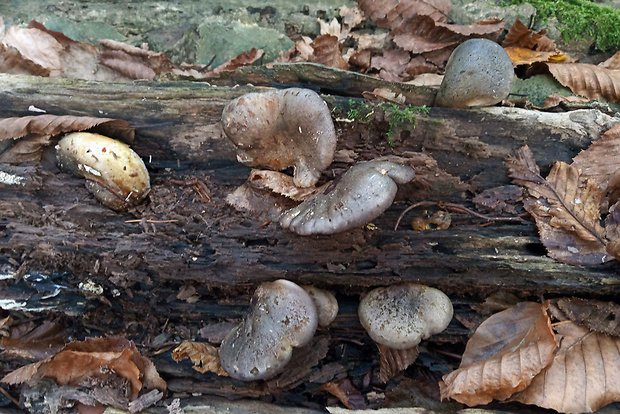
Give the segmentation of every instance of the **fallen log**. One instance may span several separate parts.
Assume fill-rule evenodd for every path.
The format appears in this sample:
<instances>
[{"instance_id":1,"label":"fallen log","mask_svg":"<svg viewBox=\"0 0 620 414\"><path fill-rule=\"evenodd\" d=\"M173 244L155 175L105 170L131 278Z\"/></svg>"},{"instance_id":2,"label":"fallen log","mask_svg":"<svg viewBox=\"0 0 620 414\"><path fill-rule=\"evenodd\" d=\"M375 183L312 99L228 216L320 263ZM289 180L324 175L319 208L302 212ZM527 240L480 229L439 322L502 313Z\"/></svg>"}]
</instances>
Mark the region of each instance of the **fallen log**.
<instances>
[{"instance_id":1,"label":"fallen log","mask_svg":"<svg viewBox=\"0 0 620 414\"><path fill-rule=\"evenodd\" d=\"M450 229L415 232L408 223L411 212L396 230L395 223L408 204L421 201L443 201L470 206L473 194L509 183L503 160L527 143L543 170L554 160L568 161L619 120L593 109L553 114L503 106L473 110L432 108L427 115L419 114L415 123L390 125L390 112L385 107L364 103L360 98L323 95L333 112L339 137L336 162L322 177L327 181L357 161L393 155L417 167L418 178L398 191L397 203L369 226L332 236L299 237L260 217L236 210L225 202L226 196L245 181L250 169L237 162L235 149L224 136L219 121L223 107L229 100L248 92L269 89L255 86L217 86L189 81L113 83L0 75L0 114L2 118L30 115L30 105L49 114L98 116L124 119L137 129L133 147L144 160L151 175L152 190L146 202L126 213L114 212L99 204L87 191L82 180L60 172L54 164L52 147L38 164L0 166L4 178L0 179L0 256L2 296L0 304L6 309L42 309L63 311L91 333L125 333L146 346L162 333L171 341L197 338L197 331L205 324L240 318L251 293L260 282L282 278L335 290L344 308L330 332L332 340L368 341L354 314L358 296L373 287L406 281L423 283L443 290L454 300L457 313L466 319L471 305L500 290L516 293L521 299L570 295L599 298L620 293L619 266L614 262L598 266L570 266L547 258L533 222L511 215L512 222L487 219L454 212ZM41 300L41 285L20 285L24 275L41 272L64 289L58 296ZM436 342L463 343L470 330L456 322ZM350 109L369 104L369 120L352 119ZM199 302L177 298L180 288L194 286ZM167 367L168 378L182 381L184 374ZM104 290L92 294L82 286L88 281ZM389 128L394 128L393 146L385 138ZM209 392L192 384L191 392ZM171 333L168 323L179 328Z\"/></svg>"}]
</instances>

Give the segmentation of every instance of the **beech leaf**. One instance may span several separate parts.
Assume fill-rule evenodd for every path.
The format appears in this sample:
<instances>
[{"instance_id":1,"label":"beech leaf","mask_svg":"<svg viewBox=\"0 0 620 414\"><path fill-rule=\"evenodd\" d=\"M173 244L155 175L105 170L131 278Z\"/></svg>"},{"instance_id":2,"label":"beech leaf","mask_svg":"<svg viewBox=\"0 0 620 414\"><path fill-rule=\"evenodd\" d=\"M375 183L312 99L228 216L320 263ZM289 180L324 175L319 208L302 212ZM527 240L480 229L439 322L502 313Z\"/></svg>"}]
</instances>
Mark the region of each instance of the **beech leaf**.
<instances>
[{"instance_id":1,"label":"beech leaf","mask_svg":"<svg viewBox=\"0 0 620 414\"><path fill-rule=\"evenodd\" d=\"M593 331L615 336L620 336L620 305L612 302L607 302L596 300L589 300L578 298L562 298L557 300L557 305L570 320L580 325L586 326Z\"/></svg>"},{"instance_id":2,"label":"beech leaf","mask_svg":"<svg viewBox=\"0 0 620 414\"><path fill-rule=\"evenodd\" d=\"M534 32L534 30L530 29L526 26L517 18L508 31L502 43L503 48L514 47L523 48L546 52L554 52L556 49L554 42L546 36L546 30L542 30L538 32Z\"/></svg>"},{"instance_id":3,"label":"beech leaf","mask_svg":"<svg viewBox=\"0 0 620 414\"><path fill-rule=\"evenodd\" d=\"M583 96L589 99L594 99L603 98L610 102L620 102L620 70L613 70L600 66L583 63L541 63L539 62L531 66L527 72L527 76L539 73L551 73L555 79L564 86L569 88L575 94Z\"/></svg>"},{"instance_id":4,"label":"beech leaf","mask_svg":"<svg viewBox=\"0 0 620 414\"><path fill-rule=\"evenodd\" d=\"M513 394L526 388L535 376L552 361L557 346L555 336L552 330L546 306L530 302L522 302L515 306L490 317L481 324L467 344L459 369L445 376L439 385L442 399L451 398L470 406L488 403L494 399L505 400Z\"/></svg>"},{"instance_id":5,"label":"beech leaf","mask_svg":"<svg viewBox=\"0 0 620 414\"><path fill-rule=\"evenodd\" d=\"M451 9L451 4L449 0L391 0L379 2L372 0L356 0L360 8L366 16L370 18L377 26L392 29L408 24L415 16L420 15L429 16L433 21L443 22L447 22L447 16Z\"/></svg>"},{"instance_id":6,"label":"beech leaf","mask_svg":"<svg viewBox=\"0 0 620 414\"><path fill-rule=\"evenodd\" d=\"M394 349L377 343L380 353L380 370L379 381L385 383L394 376L408 367L416 360L419 354L418 347L417 345L412 348L406 349Z\"/></svg>"},{"instance_id":7,"label":"beech leaf","mask_svg":"<svg viewBox=\"0 0 620 414\"><path fill-rule=\"evenodd\" d=\"M15 164L32 161L39 161L44 148L50 144L53 136L68 132L89 130L130 143L134 137L134 130L126 121L116 119L72 116L38 115L0 119L0 142L4 140L15 140L11 145L0 151L0 162L7 162Z\"/></svg>"},{"instance_id":8,"label":"beech leaf","mask_svg":"<svg viewBox=\"0 0 620 414\"><path fill-rule=\"evenodd\" d=\"M575 413L592 412L612 402L620 401L620 338L598 333L592 333L586 328L572 323L557 325L560 348L550 366L534 378L530 386L523 391L513 396L511 400L555 410L562 413Z\"/></svg>"},{"instance_id":9,"label":"beech leaf","mask_svg":"<svg viewBox=\"0 0 620 414\"><path fill-rule=\"evenodd\" d=\"M518 150L516 157L507 157L508 172L514 183L528 189L529 196L524 203L524 207L535 219L542 241L551 257L562 262L572 264L599 264L612 259L606 251L605 229L600 225L600 214L599 209L602 193L593 182L582 177L578 167L561 162L555 162L546 180L540 175L540 171L529 148L525 146Z\"/></svg>"}]
</instances>

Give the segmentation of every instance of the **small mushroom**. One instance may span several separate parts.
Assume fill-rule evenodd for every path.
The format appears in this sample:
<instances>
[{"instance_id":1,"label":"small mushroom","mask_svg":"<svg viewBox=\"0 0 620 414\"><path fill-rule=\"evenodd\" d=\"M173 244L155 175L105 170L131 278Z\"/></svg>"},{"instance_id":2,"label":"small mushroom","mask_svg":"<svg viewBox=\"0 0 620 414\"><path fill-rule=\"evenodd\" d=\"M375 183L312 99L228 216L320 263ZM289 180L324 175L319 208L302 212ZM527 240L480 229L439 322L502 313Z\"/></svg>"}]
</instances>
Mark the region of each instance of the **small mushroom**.
<instances>
[{"instance_id":1,"label":"small mushroom","mask_svg":"<svg viewBox=\"0 0 620 414\"><path fill-rule=\"evenodd\" d=\"M412 363L417 356L417 346L422 340L442 331L447 327L453 316L453 309L450 299L441 291L427 286L409 283L403 283L374 289L361 300L358 310L358 314L361 323L371 337L378 345L381 355L381 369L380 380L385 381Z\"/></svg>"},{"instance_id":2,"label":"small mushroom","mask_svg":"<svg viewBox=\"0 0 620 414\"><path fill-rule=\"evenodd\" d=\"M506 51L497 43L487 39L469 39L457 47L450 57L446 66L445 74L435 100L435 106L463 108L494 105L507 97L511 90L515 75L512 62Z\"/></svg>"},{"instance_id":3,"label":"small mushroom","mask_svg":"<svg viewBox=\"0 0 620 414\"><path fill-rule=\"evenodd\" d=\"M310 197L296 207L286 211L279 220L281 226L301 235L324 234L332 234L352 229L364 225L381 214L393 203L397 190L397 184L403 184L412 180L415 174L413 168L389 161L368 161L356 164L322 191Z\"/></svg>"},{"instance_id":4,"label":"small mushroom","mask_svg":"<svg viewBox=\"0 0 620 414\"><path fill-rule=\"evenodd\" d=\"M318 325L322 327L326 327L332 323L337 316L339 308L337 300L333 293L310 285L303 285L302 287L310 296L314 302L317 310L318 318Z\"/></svg>"},{"instance_id":5,"label":"small mushroom","mask_svg":"<svg viewBox=\"0 0 620 414\"><path fill-rule=\"evenodd\" d=\"M315 184L323 171L331 164L335 150L337 138L330 112L326 104L316 92L298 87L261 93L249 93L230 102L224 109L222 119L224 132L237 148L239 161L250 166L265 165L277 170L294 166L294 184L299 187L309 187Z\"/></svg>"},{"instance_id":6,"label":"small mushroom","mask_svg":"<svg viewBox=\"0 0 620 414\"><path fill-rule=\"evenodd\" d=\"M291 357L293 347L300 347L309 343L316 330L318 322L317 310L313 301L306 291L294 283L283 279L272 282L264 283L259 286L252 297L249 311L240 324L229 333L222 342L219 352L221 366L231 377L239 380L248 381L272 378L283 370Z\"/></svg>"},{"instance_id":7,"label":"small mushroom","mask_svg":"<svg viewBox=\"0 0 620 414\"><path fill-rule=\"evenodd\" d=\"M148 173L143 161L130 147L123 143L102 135L83 132L76 132L67 135L61 139L56 147L58 164L60 169L86 179L86 187L101 203L114 210L123 210L138 203L145 198L150 190L150 181Z\"/></svg>"}]
</instances>

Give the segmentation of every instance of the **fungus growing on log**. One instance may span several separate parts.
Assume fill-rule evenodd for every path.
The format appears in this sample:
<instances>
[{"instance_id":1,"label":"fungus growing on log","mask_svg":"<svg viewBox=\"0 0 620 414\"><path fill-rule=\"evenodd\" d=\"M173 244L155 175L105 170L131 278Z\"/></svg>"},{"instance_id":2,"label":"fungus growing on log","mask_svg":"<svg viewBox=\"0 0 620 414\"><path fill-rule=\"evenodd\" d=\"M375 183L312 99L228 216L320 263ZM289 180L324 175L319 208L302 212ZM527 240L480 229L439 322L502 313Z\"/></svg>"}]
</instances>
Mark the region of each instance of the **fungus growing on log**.
<instances>
[{"instance_id":1,"label":"fungus growing on log","mask_svg":"<svg viewBox=\"0 0 620 414\"><path fill-rule=\"evenodd\" d=\"M294 166L294 184L299 187L309 187L314 185L318 180L322 171L331 164L335 150L337 138L330 112L326 104L316 92L298 87L261 93L249 93L230 102L223 110L222 121L224 132L237 148L237 159L248 166L266 166L278 170L288 167Z\"/></svg>"},{"instance_id":2,"label":"fungus growing on log","mask_svg":"<svg viewBox=\"0 0 620 414\"><path fill-rule=\"evenodd\" d=\"M286 211L279 220L281 226L301 235L324 234L333 234L352 229L366 224L381 214L392 204L397 192L397 184L404 184L412 180L415 174L413 168L389 161L365 161L355 165L335 180L322 191L308 198L298 206Z\"/></svg>"},{"instance_id":3,"label":"fungus growing on log","mask_svg":"<svg viewBox=\"0 0 620 414\"><path fill-rule=\"evenodd\" d=\"M86 187L101 203L114 210L123 210L138 203L145 198L150 190L150 181L148 172L142 160L130 147L123 143L102 135L83 132L75 132L67 135L61 139L56 147L57 155L57 162L60 169L86 179Z\"/></svg>"},{"instance_id":4,"label":"fungus growing on log","mask_svg":"<svg viewBox=\"0 0 620 414\"><path fill-rule=\"evenodd\" d=\"M309 285L303 285L302 287L310 296L314 302L317 310L318 320L318 325L322 327L326 327L332 323L338 314L339 306L336 298L332 292Z\"/></svg>"},{"instance_id":5,"label":"fungus growing on log","mask_svg":"<svg viewBox=\"0 0 620 414\"><path fill-rule=\"evenodd\" d=\"M435 106L463 108L493 105L503 100L509 95L515 76L512 62L506 51L499 44L487 39L469 39L456 48L447 62L445 74L435 100Z\"/></svg>"},{"instance_id":6,"label":"fungus growing on log","mask_svg":"<svg viewBox=\"0 0 620 414\"><path fill-rule=\"evenodd\" d=\"M293 347L300 347L309 343L316 330L318 322L317 310L312 299L304 289L292 282L281 279L273 282L264 283L259 286L252 297L249 311L239 325L230 332L221 343L219 352L221 367L233 378L245 381L268 379L273 377L282 371L290 359Z\"/></svg>"},{"instance_id":7,"label":"fungus growing on log","mask_svg":"<svg viewBox=\"0 0 620 414\"><path fill-rule=\"evenodd\" d=\"M381 355L381 370L380 379L385 382L392 376L412 363L417 357L417 346L422 340L442 331L447 327L453 316L453 308L450 300L442 291L427 286L409 283L403 283L374 289L361 300L358 310L358 314L361 323L371 337L378 345Z\"/></svg>"}]
</instances>

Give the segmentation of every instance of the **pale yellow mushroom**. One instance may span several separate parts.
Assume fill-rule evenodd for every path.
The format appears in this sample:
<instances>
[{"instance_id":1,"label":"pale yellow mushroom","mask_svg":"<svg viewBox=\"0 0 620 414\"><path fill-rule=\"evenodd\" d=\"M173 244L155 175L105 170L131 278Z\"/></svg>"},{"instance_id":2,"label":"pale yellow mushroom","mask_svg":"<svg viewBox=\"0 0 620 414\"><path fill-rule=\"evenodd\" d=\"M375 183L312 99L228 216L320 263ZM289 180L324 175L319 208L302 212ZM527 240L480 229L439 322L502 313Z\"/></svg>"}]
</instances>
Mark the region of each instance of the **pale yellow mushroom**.
<instances>
[{"instance_id":1,"label":"pale yellow mushroom","mask_svg":"<svg viewBox=\"0 0 620 414\"><path fill-rule=\"evenodd\" d=\"M70 133L60 140L56 147L58 164L61 170L69 172L86 179L86 187L101 203L114 210L123 210L138 203L145 198L150 190L150 181L148 173L143 161L130 147L123 143L102 135L83 132Z\"/></svg>"}]
</instances>

